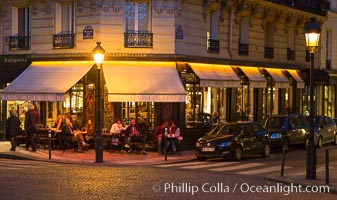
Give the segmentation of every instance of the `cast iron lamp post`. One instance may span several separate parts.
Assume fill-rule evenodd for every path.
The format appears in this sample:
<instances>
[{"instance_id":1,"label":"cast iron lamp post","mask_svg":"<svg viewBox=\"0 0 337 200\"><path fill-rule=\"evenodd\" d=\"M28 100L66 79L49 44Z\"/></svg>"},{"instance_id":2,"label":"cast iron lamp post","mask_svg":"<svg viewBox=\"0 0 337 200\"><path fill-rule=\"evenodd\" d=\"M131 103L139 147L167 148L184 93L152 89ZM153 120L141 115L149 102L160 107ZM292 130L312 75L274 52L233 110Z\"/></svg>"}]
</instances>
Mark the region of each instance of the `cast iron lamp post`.
<instances>
[{"instance_id":1,"label":"cast iron lamp post","mask_svg":"<svg viewBox=\"0 0 337 200\"><path fill-rule=\"evenodd\" d=\"M310 22L305 26L305 30L306 46L307 47L310 54L311 65L310 70L310 102L309 123L310 125L309 140L307 148L306 161L306 179L315 180L316 178L316 161L317 163L316 147L314 141L314 124L313 120L314 114L314 83L315 85L314 78L313 70L314 68L314 55L318 46L319 42L320 32L321 30L319 25L315 22L316 20L315 18L311 18Z\"/></svg>"},{"instance_id":2,"label":"cast iron lamp post","mask_svg":"<svg viewBox=\"0 0 337 200\"><path fill-rule=\"evenodd\" d=\"M103 146L102 125L102 109L101 104L102 106L101 87L101 73L105 50L100 46L101 42L96 42L97 46L92 50L94 55L94 61L97 67L97 86L96 103L97 101L96 108L96 158L96 163L100 163L103 162Z\"/></svg>"}]
</instances>

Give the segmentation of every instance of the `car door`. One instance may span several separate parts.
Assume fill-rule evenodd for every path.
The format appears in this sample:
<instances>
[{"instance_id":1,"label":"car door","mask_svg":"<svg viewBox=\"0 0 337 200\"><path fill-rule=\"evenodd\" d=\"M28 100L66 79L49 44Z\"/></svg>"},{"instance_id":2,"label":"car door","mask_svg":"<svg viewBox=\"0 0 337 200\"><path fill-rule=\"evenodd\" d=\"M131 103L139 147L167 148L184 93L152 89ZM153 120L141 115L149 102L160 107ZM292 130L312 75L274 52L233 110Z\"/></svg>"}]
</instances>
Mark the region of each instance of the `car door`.
<instances>
[{"instance_id":1,"label":"car door","mask_svg":"<svg viewBox=\"0 0 337 200\"><path fill-rule=\"evenodd\" d=\"M253 150L252 147L253 146L252 143L253 143L251 135L251 130L249 126L247 125L243 125L245 126L242 126L240 133L240 142L242 146L244 152L251 152Z\"/></svg>"},{"instance_id":2,"label":"car door","mask_svg":"<svg viewBox=\"0 0 337 200\"><path fill-rule=\"evenodd\" d=\"M291 144L300 144L305 143L305 141L307 134L306 128L307 128L306 124L306 120L304 117L302 118L299 116L293 116L289 118L290 128L290 140Z\"/></svg>"}]
</instances>

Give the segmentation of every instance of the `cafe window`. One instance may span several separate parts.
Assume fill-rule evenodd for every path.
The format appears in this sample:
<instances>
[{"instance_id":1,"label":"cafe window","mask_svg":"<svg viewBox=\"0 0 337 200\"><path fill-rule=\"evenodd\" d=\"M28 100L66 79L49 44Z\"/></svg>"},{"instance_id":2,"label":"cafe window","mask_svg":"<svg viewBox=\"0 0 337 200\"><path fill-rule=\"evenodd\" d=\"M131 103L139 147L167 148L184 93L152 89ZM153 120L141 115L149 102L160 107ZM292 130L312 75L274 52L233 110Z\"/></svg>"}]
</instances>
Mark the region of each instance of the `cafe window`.
<instances>
[{"instance_id":1,"label":"cafe window","mask_svg":"<svg viewBox=\"0 0 337 200\"><path fill-rule=\"evenodd\" d=\"M144 126L147 130L153 130L154 128L154 102L123 102L122 105L122 116L121 116L123 124L125 125L129 124L130 119L136 119L137 123Z\"/></svg>"},{"instance_id":2,"label":"cafe window","mask_svg":"<svg viewBox=\"0 0 337 200\"><path fill-rule=\"evenodd\" d=\"M84 98L83 91L83 83L78 83L72 87L66 94L66 100L64 101L64 105L65 113L70 113L74 114L79 112L83 112L83 96Z\"/></svg>"}]
</instances>

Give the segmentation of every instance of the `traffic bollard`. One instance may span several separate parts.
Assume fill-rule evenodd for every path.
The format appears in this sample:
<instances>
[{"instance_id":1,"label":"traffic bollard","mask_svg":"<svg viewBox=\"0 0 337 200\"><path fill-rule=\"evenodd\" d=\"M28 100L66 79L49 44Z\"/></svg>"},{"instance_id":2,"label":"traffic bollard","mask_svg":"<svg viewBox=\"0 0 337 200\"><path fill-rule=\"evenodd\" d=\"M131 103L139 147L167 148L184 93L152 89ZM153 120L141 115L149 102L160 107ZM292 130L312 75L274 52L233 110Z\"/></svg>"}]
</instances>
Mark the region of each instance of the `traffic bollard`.
<instances>
[{"instance_id":1,"label":"traffic bollard","mask_svg":"<svg viewBox=\"0 0 337 200\"><path fill-rule=\"evenodd\" d=\"M325 152L325 157L326 163L325 161L326 167L325 165L326 169L326 175L325 173L326 177L326 185L329 185L329 149L327 148Z\"/></svg>"},{"instance_id":2,"label":"traffic bollard","mask_svg":"<svg viewBox=\"0 0 337 200\"><path fill-rule=\"evenodd\" d=\"M281 172L281 176L285 175L284 174L285 159L286 149L286 147L283 147L282 154L282 159Z\"/></svg>"},{"instance_id":3,"label":"traffic bollard","mask_svg":"<svg viewBox=\"0 0 337 200\"><path fill-rule=\"evenodd\" d=\"M48 144L49 148L49 159L51 159L51 129L49 126L48 134L49 146Z\"/></svg>"}]
</instances>

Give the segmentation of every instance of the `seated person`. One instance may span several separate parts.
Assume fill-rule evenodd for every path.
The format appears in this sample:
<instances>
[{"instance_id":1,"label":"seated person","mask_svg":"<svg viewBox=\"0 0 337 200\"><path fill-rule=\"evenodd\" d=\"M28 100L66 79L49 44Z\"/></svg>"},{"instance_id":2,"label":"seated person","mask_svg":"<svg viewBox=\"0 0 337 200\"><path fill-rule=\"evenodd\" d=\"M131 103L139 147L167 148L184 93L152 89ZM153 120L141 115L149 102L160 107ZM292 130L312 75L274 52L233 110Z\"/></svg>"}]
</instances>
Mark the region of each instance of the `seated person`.
<instances>
[{"instance_id":1,"label":"seated person","mask_svg":"<svg viewBox=\"0 0 337 200\"><path fill-rule=\"evenodd\" d=\"M74 130L72 126L72 124L70 118L66 118L65 120L65 124L62 128L62 132L63 136L68 136L66 135L71 136L79 138L80 142L80 147L79 147L82 151L84 147L86 147L90 146L89 144L85 143L84 139L83 138L82 132L77 130ZM66 137L62 137L64 138Z\"/></svg>"},{"instance_id":2,"label":"seated person","mask_svg":"<svg viewBox=\"0 0 337 200\"><path fill-rule=\"evenodd\" d=\"M175 122L173 121L172 121L169 129L169 133L168 138L172 138L170 139L170 143L167 145L170 145L172 149L172 152L175 153L176 151L176 141L178 140L180 142L182 138L181 139L180 132L180 128L176 126Z\"/></svg>"},{"instance_id":3,"label":"seated person","mask_svg":"<svg viewBox=\"0 0 337 200\"><path fill-rule=\"evenodd\" d=\"M168 122L166 121L164 122L160 125L156 127L154 133L156 134L154 135L157 140L158 152L159 154L163 154L164 141L165 129L166 128L168 128Z\"/></svg>"},{"instance_id":4,"label":"seated person","mask_svg":"<svg viewBox=\"0 0 337 200\"><path fill-rule=\"evenodd\" d=\"M94 143L95 133L94 124L93 124L91 119L88 119L88 120L84 127L83 126L83 131L87 132L86 133L85 139L84 137L86 143L90 144Z\"/></svg>"},{"instance_id":5,"label":"seated person","mask_svg":"<svg viewBox=\"0 0 337 200\"><path fill-rule=\"evenodd\" d=\"M118 140L122 142L121 145L122 149L124 148L124 144L125 144L127 140L126 135L124 132L125 128L123 126L123 124L122 124L120 119L118 118L112 126L111 125L110 134L113 136L112 143L116 142L116 138L118 138ZM117 143L116 147L118 145Z\"/></svg>"},{"instance_id":6,"label":"seated person","mask_svg":"<svg viewBox=\"0 0 337 200\"><path fill-rule=\"evenodd\" d=\"M136 140L141 140L142 144L142 154L146 155L147 154L145 150L145 137L141 134L139 130L140 130L134 119L130 120L130 125L126 128L125 132L128 138L127 141L127 143L130 147L130 153L132 150L132 142Z\"/></svg>"}]
</instances>

